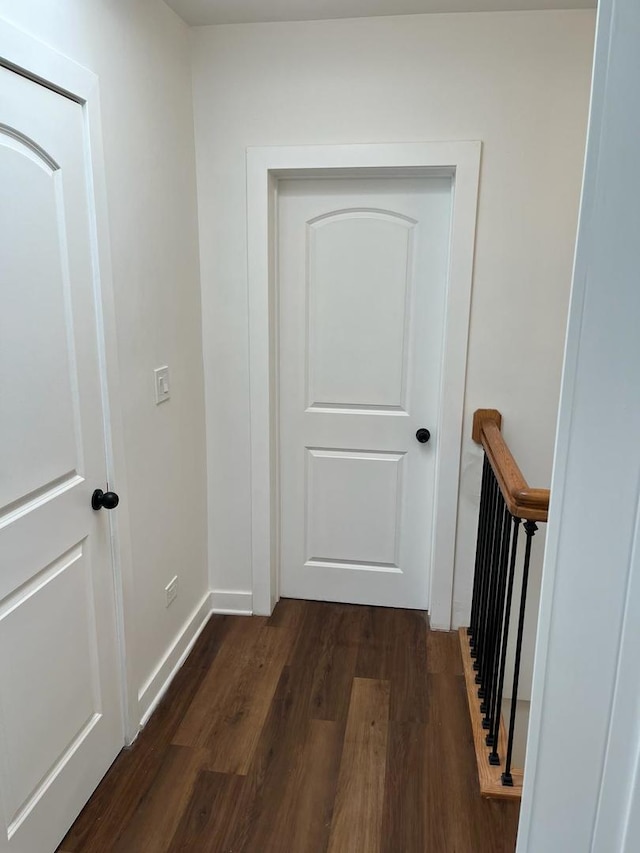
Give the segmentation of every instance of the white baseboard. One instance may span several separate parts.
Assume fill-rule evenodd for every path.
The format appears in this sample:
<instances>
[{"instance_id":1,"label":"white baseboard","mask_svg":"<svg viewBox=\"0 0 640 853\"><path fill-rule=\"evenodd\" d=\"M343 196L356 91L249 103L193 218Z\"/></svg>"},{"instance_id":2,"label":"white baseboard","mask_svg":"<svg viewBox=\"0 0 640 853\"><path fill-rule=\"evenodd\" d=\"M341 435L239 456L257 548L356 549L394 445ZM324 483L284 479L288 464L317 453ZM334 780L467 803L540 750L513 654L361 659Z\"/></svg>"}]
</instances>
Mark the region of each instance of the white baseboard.
<instances>
[{"instance_id":1,"label":"white baseboard","mask_svg":"<svg viewBox=\"0 0 640 853\"><path fill-rule=\"evenodd\" d=\"M140 727L144 726L155 709L194 645L212 613L212 595L208 592L203 598L182 627L173 643L153 673L140 690L138 695L140 720Z\"/></svg>"},{"instance_id":2,"label":"white baseboard","mask_svg":"<svg viewBox=\"0 0 640 853\"><path fill-rule=\"evenodd\" d=\"M454 601L452 609L451 628L449 629L456 631L461 627L468 627L470 620L470 611L471 607L470 603L458 603Z\"/></svg>"},{"instance_id":3,"label":"white baseboard","mask_svg":"<svg viewBox=\"0 0 640 853\"><path fill-rule=\"evenodd\" d=\"M253 611L252 595L252 591L241 591L211 590L211 609L213 613L220 614L247 615L252 615Z\"/></svg>"}]
</instances>

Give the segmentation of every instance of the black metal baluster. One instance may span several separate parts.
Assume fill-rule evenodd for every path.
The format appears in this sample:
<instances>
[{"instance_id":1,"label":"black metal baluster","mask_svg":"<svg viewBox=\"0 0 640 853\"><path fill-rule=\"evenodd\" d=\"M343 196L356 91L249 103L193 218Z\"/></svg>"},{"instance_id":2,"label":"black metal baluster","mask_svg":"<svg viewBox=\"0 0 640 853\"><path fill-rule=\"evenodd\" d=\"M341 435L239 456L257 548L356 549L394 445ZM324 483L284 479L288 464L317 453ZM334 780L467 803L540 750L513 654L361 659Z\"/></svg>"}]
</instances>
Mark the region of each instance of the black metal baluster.
<instances>
[{"instance_id":1,"label":"black metal baluster","mask_svg":"<svg viewBox=\"0 0 640 853\"><path fill-rule=\"evenodd\" d=\"M490 575L487 592L487 603L485 611L485 622L482 661L479 673L480 679L480 687L478 691L479 698L486 700L489 690L488 681L491 656L491 645L493 641L492 630L492 613L495 602L495 593L497 577L497 570L502 532L502 525L504 506L504 500L496 481L497 490L494 514L494 530L491 544L490 561ZM481 711L487 710L482 702ZM487 725L483 720L483 725L486 729Z\"/></svg>"},{"instance_id":2,"label":"black metal baluster","mask_svg":"<svg viewBox=\"0 0 640 853\"><path fill-rule=\"evenodd\" d=\"M489 604L489 593L491 586L491 577L493 562L493 545L496 533L496 511L500 494L500 488L494 474L491 470L489 481L490 486L489 503L489 524L484 552L484 578L480 603L480 613L478 639L478 656L473 667L478 671L476 678L476 684L481 684L486 652L487 628L487 615Z\"/></svg>"},{"instance_id":3,"label":"black metal baluster","mask_svg":"<svg viewBox=\"0 0 640 853\"><path fill-rule=\"evenodd\" d=\"M471 638L471 645L474 646L474 638L477 632L477 624L480 586L481 582L481 561L487 529L487 517L489 497L488 492L489 470L489 462L485 453L483 464L477 539L472 604L470 626L467 633Z\"/></svg>"},{"instance_id":4,"label":"black metal baluster","mask_svg":"<svg viewBox=\"0 0 640 853\"><path fill-rule=\"evenodd\" d=\"M479 596L477 628L474 646L475 658L473 666L477 673L476 678L476 683L480 684L480 673L483 654L485 631L486 626L485 622L486 606L490 573L490 552L495 520L494 508L496 495L496 483L494 474L490 470L488 481L487 526L481 561L481 569L482 575Z\"/></svg>"},{"instance_id":5,"label":"black metal baluster","mask_svg":"<svg viewBox=\"0 0 640 853\"><path fill-rule=\"evenodd\" d=\"M480 578L473 643L474 651L479 651L483 621L483 614L488 566L487 554L491 536L493 518L494 484L495 479L490 466L488 466L486 482L486 513L484 521L484 532L479 562Z\"/></svg>"},{"instance_id":6,"label":"black metal baluster","mask_svg":"<svg viewBox=\"0 0 640 853\"><path fill-rule=\"evenodd\" d=\"M489 763L493 765L499 765L500 758L497 750L498 746L505 671L507 654L514 581L518 542L518 536L521 522L520 518L514 517L513 522L513 535L511 543L511 550L508 585L506 593L506 602L504 615L503 632L499 675L498 680L496 700L496 711L494 715L494 727L492 735L493 749L489 756Z\"/></svg>"},{"instance_id":7,"label":"black metal baluster","mask_svg":"<svg viewBox=\"0 0 640 853\"><path fill-rule=\"evenodd\" d=\"M526 536L526 542L519 615L514 667L514 676L513 683L507 753L505 764L505 770L501 777L503 785L513 787L511 768L514 734L520 665L528 581L531 553L532 539L538 528L535 522L528 520L524 525Z\"/></svg>"},{"instance_id":8,"label":"black metal baluster","mask_svg":"<svg viewBox=\"0 0 640 853\"><path fill-rule=\"evenodd\" d=\"M500 558L499 574L494 615L494 633L495 639L492 656L491 677L489 694L487 698L487 707L486 718L488 722L488 733L486 737L486 745L494 747L495 725L495 719L499 712L496 701L499 668L505 606L505 594L510 542L512 530L513 517L505 504L503 541Z\"/></svg>"},{"instance_id":9,"label":"black metal baluster","mask_svg":"<svg viewBox=\"0 0 640 853\"><path fill-rule=\"evenodd\" d=\"M477 629L474 639L474 649L475 657L473 668L478 673L475 680L478 685L481 681L480 674L483 656L486 627L486 612L491 566L491 550L494 532L495 518L495 508L498 490L498 483L491 468L488 473L488 479L487 526L481 562L481 583L479 594Z\"/></svg>"},{"instance_id":10,"label":"black metal baluster","mask_svg":"<svg viewBox=\"0 0 640 853\"><path fill-rule=\"evenodd\" d=\"M502 539L502 524L504 516L504 499L500 491L495 512L495 536L493 542L493 548L491 556L491 583L489 587L489 592L486 616L486 638L484 664L482 671L482 693L480 707L481 713L486 714L488 694L488 671L491 664L491 655L493 639L493 609L495 605L495 595L500 550ZM486 724L483 720L483 725L486 729Z\"/></svg>"},{"instance_id":11,"label":"black metal baluster","mask_svg":"<svg viewBox=\"0 0 640 853\"><path fill-rule=\"evenodd\" d=\"M486 662L483 684L484 696L480 709L484 716L482 723L484 729L490 730L491 690L492 686L493 664L495 655L496 635L496 612L501 560L504 543L507 509L501 493L497 515L497 532L493 562L492 582L490 592L490 605L487 615L487 637L488 635Z\"/></svg>"}]
</instances>

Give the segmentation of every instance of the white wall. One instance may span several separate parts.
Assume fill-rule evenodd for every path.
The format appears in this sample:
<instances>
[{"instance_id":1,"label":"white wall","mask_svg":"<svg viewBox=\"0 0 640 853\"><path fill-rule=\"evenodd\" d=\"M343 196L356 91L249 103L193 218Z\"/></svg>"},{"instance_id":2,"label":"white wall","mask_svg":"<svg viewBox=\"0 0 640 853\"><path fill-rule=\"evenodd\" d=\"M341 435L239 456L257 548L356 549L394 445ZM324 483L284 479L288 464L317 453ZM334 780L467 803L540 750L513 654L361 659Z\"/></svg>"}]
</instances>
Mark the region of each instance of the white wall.
<instances>
[{"instance_id":1,"label":"white wall","mask_svg":"<svg viewBox=\"0 0 640 853\"><path fill-rule=\"evenodd\" d=\"M583 853L634 853L640 849L640 680L637 672L640 645L640 371L640 288L637 281L640 264L640 163L637 150L640 131L640 4L635 0L600 0L591 118L559 417L529 737L518 846L519 853Z\"/></svg>"},{"instance_id":2,"label":"white wall","mask_svg":"<svg viewBox=\"0 0 640 853\"><path fill-rule=\"evenodd\" d=\"M208 589L206 562L206 504L204 415L194 147L188 29L160 0L138 0L126 3L115 0L28 0L0 0L0 16L99 74L112 256L128 493L118 512L129 511L136 601L126 621L135 627L134 647L128 650L134 663L137 689L143 686L171 646L180 629ZM166 362L171 368L172 400L156 408L153 401L153 368ZM164 587L176 572L179 576L179 598L166 610Z\"/></svg>"},{"instance_id":3,"label":"white wall","mask_svg":"<svg viewBox=\"0 0 640 853\"><path fill-rule=\"evenodd\" d=\"M469 357L454 608L455 623L465 623L469 611L481 458L470 438L472 410L488 406L503 410L505 434L532 486L547 486L549 481L586 126L594 24L593 11L435 15L281 24L233 25L192 30L201 257L209 488L209 546L212 587L227 590L251 589L245 157L246 146L298 144L473 139L484 141Z\"/></svg>"}]
</instances>

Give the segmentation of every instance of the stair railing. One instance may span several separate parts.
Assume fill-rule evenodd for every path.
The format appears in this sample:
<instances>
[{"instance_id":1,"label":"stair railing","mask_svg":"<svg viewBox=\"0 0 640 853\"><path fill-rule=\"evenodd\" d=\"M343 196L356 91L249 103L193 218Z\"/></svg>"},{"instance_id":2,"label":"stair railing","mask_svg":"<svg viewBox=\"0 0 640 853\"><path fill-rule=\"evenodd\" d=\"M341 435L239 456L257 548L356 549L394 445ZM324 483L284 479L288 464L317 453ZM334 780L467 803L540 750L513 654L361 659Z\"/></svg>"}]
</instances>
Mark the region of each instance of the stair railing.
<instances>
[{"instance_id":1,"label":"stair railing","mask_svg":"<svg viewBox=\"0 0 640 853\"><path fill-rule=\"evenodd\" d=\"M481 791L484 796L520 798L523 772L512 767L522 648L532 546L538 523L547 521L550 490L530 488L505 442L501 432L502 415L497 410L481 409L474 413L473 439L484 448L484 454L470 628L460 630L460 635ZM506 730L502 717L502 706L510 638L512 610L518 608L509 721ZM519 594L515 591L518 557L524 559ZM524 535L524 549L518 544Z\"/></svg>"}]
</instances>

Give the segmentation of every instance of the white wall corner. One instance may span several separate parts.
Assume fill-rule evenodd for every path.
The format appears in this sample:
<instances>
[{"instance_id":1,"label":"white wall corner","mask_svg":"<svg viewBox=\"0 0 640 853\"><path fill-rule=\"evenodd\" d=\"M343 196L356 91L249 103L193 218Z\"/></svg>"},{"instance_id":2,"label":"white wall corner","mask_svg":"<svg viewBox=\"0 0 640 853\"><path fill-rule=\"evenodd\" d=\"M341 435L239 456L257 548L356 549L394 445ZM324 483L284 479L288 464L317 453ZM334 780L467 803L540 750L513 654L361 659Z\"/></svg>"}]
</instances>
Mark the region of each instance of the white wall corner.
<instances>
[{"instance_id":1,"label":"white wall corner","mask_svg":"<svg viewBox=\"0 0 640 853\"><path fill-rule=\"evenodd\" d=\"M251 591L212 590L210 594L211 600L211 612L218 614L249 615L253 615L253 597Z\"/></svg>"}]
</instances>

